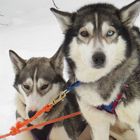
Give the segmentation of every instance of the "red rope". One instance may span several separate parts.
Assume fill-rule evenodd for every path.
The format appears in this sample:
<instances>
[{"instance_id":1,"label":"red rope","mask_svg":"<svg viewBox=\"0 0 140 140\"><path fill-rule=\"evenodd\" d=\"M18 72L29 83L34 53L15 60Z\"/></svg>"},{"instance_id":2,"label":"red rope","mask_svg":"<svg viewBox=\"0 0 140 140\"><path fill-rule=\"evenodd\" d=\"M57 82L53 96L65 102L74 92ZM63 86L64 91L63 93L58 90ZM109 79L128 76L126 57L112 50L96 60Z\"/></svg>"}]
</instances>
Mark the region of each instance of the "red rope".
<instances>
[{"instance_id":1,"label":"red rope","mask_svg":"<svg viewBox=\"0 0 140 140\"><path fill-rule=\"evenodd\" d=\"M28 122L25 121L25 124L23 121L23 124L20 124L19 122L16 124L16 127L12 127L10 133L5 134L0 136L0 140L1 138L5 138L9 136L13 136L22 132L29 131L33 129L48 125L54 123L67 119L77 116L81 114L81 112L77 112L64 116L51 120L50 120L46 122L41 123L39 124L24 128L20 129L22 125L23 126L26 126L24 125ZM17 126L18 124L19 126L18 128ZM31 119L32 121L32 118Z\"/></svg>"},{"instance_id":2,"label":"red rope","mask_svg":"<svg viewBox=\"0 0 140 140\"><path fill-rule=\"evenodd\" d=\"M35 125L28 127L27 126L29 124L38 117L45 112L50 112L50 111L54 105L55 105L63 99L61 96L63 95L61 95L57 100L55 99L56 102L54 103L48 104L45 106L34 115L33 117L23 121L24 122L18 122L15 124L17 125L11 128L9 133L5 134L0 136L0 140L1 138L5 138L9 136L18 134L22 132L27 131L40 127L50 124L60 121L70 118L74 117L81 114L80 112L76 112L69 115L64 116L45 122ZM67 94L66 92L65 94ZM25 127L26 126L26 129Z\"/></svg>"}]
</instances>

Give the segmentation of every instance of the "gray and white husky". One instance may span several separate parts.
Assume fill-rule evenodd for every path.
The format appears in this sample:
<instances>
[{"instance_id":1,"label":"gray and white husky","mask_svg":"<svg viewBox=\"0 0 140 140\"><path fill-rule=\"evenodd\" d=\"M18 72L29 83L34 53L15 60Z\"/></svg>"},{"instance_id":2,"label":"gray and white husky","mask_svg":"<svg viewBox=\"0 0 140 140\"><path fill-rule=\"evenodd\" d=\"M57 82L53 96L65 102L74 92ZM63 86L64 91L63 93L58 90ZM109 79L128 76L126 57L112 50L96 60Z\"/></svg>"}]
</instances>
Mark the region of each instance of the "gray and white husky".
<instances>
[{"instance_id":1,"label":"gray and white husky","mask_svg":"<svg viewBox=\"0 0 140 140\"><path fill-rule=\"evenodd\" d=\"M88 5L81 8L77 11L72 13L60 11L53 8L51 10L55 15L58 20L65 35L64 41L62 45L66 60L69 68L70 78L74 78L81 82L81 86L76 89L77 94L77 98L81 111L83 115L91 127L94 140L109 140L109 133L110 125L115 123L116 119L115 115L110 114L105 111L98 110L96 107L102 105L107 105L111 103L117 96L121 92L123 95L124 100L117 106L116 113L120 121L129 125L135 131L138 140L140 140L140 33L138 28L133 25L140 11L140 0L137 0L132 3L120 9L117 8L112 5L108 4L102 4L100 3ZM127 88L123 85L127 84Z\"/></svg>"},{"instance_id":2,"label":"gray and white husky","mask_svg":"<svg viewBox=\"0 0 140 140\"><path fill-rule=\"evenodd\" d=\"M17 120L22 120L27 119L33 116L39 110L44 106L49 103L61 93L59 92L64 90L65 82L62 77L63 73L63 57L61 49L59 49L53 57L49 58L42 57L38 58L32 58L28 60L26 60L22 58L13 51L10 50L10 56L12 63L14 67L15 75L15 79L14 86L17 90L16 101L17 116ZM36 129L33 130L28 132L22 133L16 136L16 140L59 140L57 139L66 140L76 140L85 127L85 122L81 116L77 116L77 117L60 122L53 125L49 125L42 128ZM77 111L79 111L79 109L74 93L70 93L64 101L56 105L49 113L45 113L37 119L31 124L29 125L37 124L46 121L46 117L49 120L55 118L73 113Z\"/></svg>"}]
</instances>

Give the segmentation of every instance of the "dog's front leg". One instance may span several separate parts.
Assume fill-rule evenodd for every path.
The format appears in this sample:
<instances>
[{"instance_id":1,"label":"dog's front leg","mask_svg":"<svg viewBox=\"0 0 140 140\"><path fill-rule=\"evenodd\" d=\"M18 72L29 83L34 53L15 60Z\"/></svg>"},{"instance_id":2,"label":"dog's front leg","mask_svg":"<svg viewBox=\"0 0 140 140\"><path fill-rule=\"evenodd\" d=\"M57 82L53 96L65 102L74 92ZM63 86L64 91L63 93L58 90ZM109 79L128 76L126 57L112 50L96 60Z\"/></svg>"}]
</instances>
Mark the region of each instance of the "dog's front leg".
<instances>
[{"instance_id":1,"label":"dog's front leg","mask_svg":"<svg viewBox=\"0 0 140 140\"><path fill-rule=\"evenodd\" d=\"M103 122L99 122L101 123L95 124L96 123L91 124L92 136L93 134L92 138L93 137L92 139L97 140L109 140L109 135L110 125L107 121L107 123Z\"/></svg>"},{"instance_id":2,"label":"dog's front leg","mask_svg":"<svg viewBox=\"0 0 140 140\"><path fill-rule=\"evenodd\" d=\"M96 108L86 104L84 102L80 101L78 101L80 108L81 111L83 115L87 121L91 128L92 132L92 140L109 140L109 136L110 124L112 124L115 122L115 118L112 114L111 116L110 114L103 111L101 111L97 109Z\"/></svg>"},{"instance_id":3,"label":"dog's front leg","mask_svg":"<svg viewBox=\"0 0 140 140\"><path fill-rule=\"evenodd\" d=\"M137 140L140 140L140 127L139 123L137 123L134 128L134 130L136 134Z\"/></svg>"},{"instance_id":4,"label":"dog's front leg","mask_svg":"<svg viewBox=\"0 0 140 140\"><path fill-rule=\"evenodd\" d=\"M30 131L26 131L28 132L19 133L21 134L16 135L15 140L35 140L33 136Z\"/></svg>"}]
</instances>

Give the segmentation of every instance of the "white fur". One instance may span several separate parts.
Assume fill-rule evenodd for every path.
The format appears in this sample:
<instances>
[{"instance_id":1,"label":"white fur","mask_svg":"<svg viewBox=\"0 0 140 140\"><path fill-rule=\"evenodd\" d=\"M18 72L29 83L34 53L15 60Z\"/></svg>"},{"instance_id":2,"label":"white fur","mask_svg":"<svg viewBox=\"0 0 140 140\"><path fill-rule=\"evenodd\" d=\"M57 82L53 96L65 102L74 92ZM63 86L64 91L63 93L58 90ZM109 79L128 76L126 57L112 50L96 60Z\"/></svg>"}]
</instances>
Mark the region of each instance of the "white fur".
<instances>
[{"instance_id":1,"label":"white fur","mask_svg":"<svg viewBox=\"0 0 140 140\"><path fill-rule=\"evenodd\" d=\"M114 90L111 95L112 95L110 99L107 101L105 103L98 93L98 89L97 91L96 87L89 85L85 86L81 86L75 90L77 91L77 92L81 98L80 101L78 101L80 108L80 109L83 114L83 115L91 127L92 131L94 134L94 140L108 140L109 138L109 136L110 124L114 124L115 122L115 116L103 111L100 111L97 109L95 107L104 103L105 104L109 104L117 95L120 89L120 84L118 84ZM103 133L102 134L102 135L99 134Z\"/></svg>"},{"instance_id":2,"label":"white fur","mask_svg":"<svg viewBox=\"0 0 140 140\"><path fill-rule=\"evenodd\" d=\"M37 111L39 110L57 96L59 88L60 87L56 84L54 84L52 88L48 93L43 96L40 96L35 89L32 94L28 96L26 94L20 85L19 84L19 88L22 95L23 93L24 99L25 97L26 111L26 118L28 118L28 113L31 109L33 111ZM44 119L42 115L41 117L40 117L34 121L32 122L34 123L38 123L43 121Z\"/></svg>"},{"instance_id":3,"label":"white fur","mask_svg":"<svg viewBox=\"0 0 140 140\"><path fill-rule=\"evenodd\" d=\"M67 134L63 126L61 127L53 127L53 128L50 134L49 139L52 140L71 140Z\"/></svg>"},{"instance_id":4,"label":"white fur","mask_svg":"<svg viewBox=\"0 0 140 140\"><path fill-rule=\"evenodd\" d=\"M16 135L15 140L35 140L33 136L30 131L26 131L28 132L19 133L21 134Z\"/></svg>"},{"instance_id":5,"label":"white fur","mask_svg":"<svg viewBox=\"0 0 140 140\"><path fill-rule=\"evenodd\" d=\"M112 95L110 99L106 102L104 102L101 98L98 93L98 89L97 91L95 86L91 87L91 85L83 86L80 87L76 90L80 97L81 97L79 101L78 101L80 108L80 109L83 114L83 115L91 127L92 131L94 134L94 140L109 140L108 134L109 135L110 124L114 124L115 120L115 116L103 111L100 111L95 108L95 106L103 104L108 104L116 97L120 90L120 85L119 83L111 94ZM140 115L140 111L139 106L140 106L140 102L139 100L135 100L135 101L126 106L122 103L118 106L116 110L118 117L118 118L121 122L129 124L131 127L131 128L135 130L138 140L140 140L140 127L138 123ZM128 133L123 135L125 140L129 136ZM102 135L100 135L101 133L102 131ZM128 138L131 140L130 137ZM130 132L132 133L131 130Z\"/></svg>"},{"instance_id":6,"label":"white fur","mask_svg":"<svg viewBox=\"0 0 140 140\"><path fill-rule=\"evenodd\" d=\"M33 80L30 78L29 78L24 82L27 84L31 86L33 90L31 91L33 92L28 95L25 92L22 87L22 85L18 85L19 90L22 95L23 95L24 99L24 103L26 106L25 110L26 114L26 117L23 117L27 119L28 117L28 112L31 111L38 111L47 104L51 102L57 95L60 88L58 84L53 84L50 90L45 92L47 92L47 93L43 95L40 95L37 90L38 86L39 88L41 84L42 85L43 82L44 84L44 80L39 78L37 82L36 80L37 68L35 71ZM44 120L44 116L42 114L41 116L36 119L36 120L31 123L33 124L40 123ZM23 107L22 111L24 109ZM20 103L19 105L21 106ZM21 110L20 112L22 113Z\"/></svg>"},{"instance_id":7,"label":"white fur","mask_svg":"<svg viewBox=\"0 0 140 140\"><path fill-rule=\"evenodd\" d=\"M81 86L76 89L77 92L82 99L82 101L88 104L89 105L93 106L97 106L103 104L108 104L113 101L116 97L120 90L120 88L121 84L118 84L114 89L111 94L111 97L106 101L104 101L98 92L97 88L95 86L87 85Z\"/></svg>"},{"instance_id":8,"label":"white fur","mask_svg":"<svg viewBox=\"0 0 140 140\"><path fill-rule=\"evenodd\" d=\"M95 13L95 18L96 24L96 28L98 28L98 24L99 26L98 21L98 13Z\"/></svg>"},{"instance_id":9,"label":"white fur","mask_svg":"<svg viewBox=\"0 0 140 140\"><path fill-rule=\"evenodd\" d=\"M80 40L86 44L88 44L93 37L94 26L91 22L87 22L89 23L85 24L85 27L84 25L81 29L80 27L78 38L79 37ZM84 31L88 32L89 36L88 37L84 37L80 34L83 30Z\"/></svg>"},{"instance_id":10,"label":"white fur","mask_svg":"<svg viewBox=\"0 0 140 140\"><path fill-rule=\"evenodd\" d=\"M106 40L110 41L114 39L117 35L116 29L112 26L108 24L110 23L106 22L103 22L102 27L102 37L103 35L106 39ZM108 31L114 31L114 34L110 37L106 37L106 35Z\"/></svg>"},{"instance_id":11,"label":"white fur","mask_svg":"<svg viewBox=\"0 0 140 140\"><path fill-rule=\"evenodd\" d=\"M70 53L69 57L74 61L76 65L76 69L75 73L78 80L85 82L94 82L102 77L106 75L119 64L125 59L126 46L126 42L123 40L121 36L119 36L117 42L113 42L110 44L105 41L107 40L102 40L102 42L99 41L99 39L95 39L93 36L88 43L78 43L76 37L74 37L70 45ZM97 52L101 52L105 54L106 58L105 66L102 68L98 69L94 67L94 61L93 63L92 56ZM103 32L107 32L104 30L109 30L109 28L113 28L105 22L104 24L103 22L102 28ZM92 27L91 23L87 23L86 28L89 29L93 28L94 26ZM92 30L91 30L92 32L94 31Z\"/></svg>"},{"instance_id":12,"label":"white fur","mask_svg":"<svg viewBox=\"0 0 140 140\"><path fill-rule=\"evenodd\" d=\"M85 82L93 82L108 74L112 69L122 62L125 58L125 52L126 44L124 40L120 37L119 37L117 43L107 44L106 42L102 43L105 45L103 46L102 47L102 51L106 56L106 63L104 68L97 69L93 67L92 62L92 57L94 53L100 49L101 51L101 46L94 47L93 40L91 40L89 44L78 44L76 38L73 38L73 39L70 45L70 56L69 56L76 64L76 69L75 73L78 80Z\"/></svg>"},{"instance_id":13,"label":"white fur","mask_svg":"<svg viewBox=\"0 0 140 140\"><path fill-rule=\"evenodd\" d=\"M85 28L90 34L91 35L93 35L94 26L91 22L87 22L89 23L86 23L86 25L80 29L84 28L83 29Z\"/></svg>"},{"instance_id":14,"label":"white fur","mask_svg":"<svg viewBox=\"0 0 140 140\"><path fill-rule=\"evenodd\" d=\"M122 38L120 35L117 40L118 41L113 41L109 43L104 39L101 42L98 40L91 39L89 43L80 43L82 44L77 43L77 41L76 37L74 37L70 45L70 51L69 56L74 62L76 66L75 74L77 79L83 82L94 82L98 80L102 77L107 75L110 72L117 66L122 63L125 59L126 47L126 43ZM99 94L98 91L97 87L94 86L89 84L80 86L76 89L77 93L81 97L79 101L78 102L82 113L85 118L91 127L92 131L94 135L94 140L109 140L109 134L110 124L113 124L115 121L115 116L111 115L110 114L103 111L99 111L94 107L103 104L108 104L115 99L120 90L121 83L118 83L115 88L111 94L111 97L106 101L103 100ZM101 52L105 54L106 58L106 62L104 67L99 69L94 68L92 60L92 56L97 52ZM136 121L138 124L138 120L135 119L139 117L137 116L140 112L138 109L135 118L131 117L135 120L131 125L134 129L139 130L137 129L136 128ZM104 32L107 32L109 25L105 24L101 28L103 28ZM130 108L134 109L136 105L136 103L133 105L131 104L133 107L128 107L128 111L126 110L127 113L130 112ZM123 116L123 111L120 113L123 117L126 123L127 119L124 117L129 117L127 116ZM120 109L120 107L118 108L121 112L123 109L122 105ZM138 133L138 140L140 140L139 135ZM140 104L137 104L137 108L138 106L139 108ZM132 117L134 113L134 112L131 113ZM107 30L104 29L106 28Z\"/></svg>"},{"instance_id":15,"label":"white fur","mask_svg":"<svg viewBox=\"0 0 140 140\"><path fill-rule=\"evenodd\" d=\"M26 119L26 114L25 110L26 110L25 106L25 102L24 98L22 94L16 93L16 97L15 100L16 108L19 115L20 113L20 116L24 119Z\"/></svg>"},{"instance_id":16,"label":"white fur","mask_svg":"<svg viewBox=\"0 0 140 140\"><path fill-rule=\"evenodd\" d=\"M91 128L92 132L94 136L92 136L92 139L97 140L109 140L109 134L110 124L113 124L115 122L115 118L114 116L107 113L103 111L100 111L93 106L90 106L85 103L82 101L78 101L80 108L80 109Z\"/></svg>"},{"instance_id":17,"label":"white fur","mask_svg":"<svg viewBox=\"0 0 140 140\"><path fill-rule=\"evenodd\" d=\"M136 140L136 137L133 131L134 130L129 130L131 129L127 130L123 133L119 134L116 133L111 131L110 134L112 136L118 140Z\"/></svg>"},{"instance_id":18,"label":"white fur","mask_svg":"<svg viewBox=\"0 0 140 140\"><path fill-rule=\"evenodd\" d=\"M130 7L126 9L121 12L121 18L124 23L125 21L128 25L128 26L132 27L135 21L139 14L140 10L140 1L138 0L137 2ZM128 19L129 23L128 24L127 21Z\"/></svg>"},{"instance_id":19,"label":"white fur","mask_svg":"<svg viewBox=\"0 0 140 140\"><path fill-rule=\"evenodd\" d=\"M63 32L64 34L66 31L72 23L71 18L68 16L64 16L55 12L53 12L57 19L61 29Z\"/></svg>"},{"instance_id":20,"label":"white fur","mask_svg":"<svg viewBox=\"0 0 140 140\"><path fill-rule=\"evenodd\" d=\"M132 129L133 128L135 130L138 140L140 140L140 126L138 122L139 122L140 112L140 108L139 110L140 104L140 100L134 100L133 102L126 106L125 107L123 103L122 103L119 105L116 111L118 115L118 117L120 120L121 121L126 123L130 125Z\"/></svg>"}]
</instances>

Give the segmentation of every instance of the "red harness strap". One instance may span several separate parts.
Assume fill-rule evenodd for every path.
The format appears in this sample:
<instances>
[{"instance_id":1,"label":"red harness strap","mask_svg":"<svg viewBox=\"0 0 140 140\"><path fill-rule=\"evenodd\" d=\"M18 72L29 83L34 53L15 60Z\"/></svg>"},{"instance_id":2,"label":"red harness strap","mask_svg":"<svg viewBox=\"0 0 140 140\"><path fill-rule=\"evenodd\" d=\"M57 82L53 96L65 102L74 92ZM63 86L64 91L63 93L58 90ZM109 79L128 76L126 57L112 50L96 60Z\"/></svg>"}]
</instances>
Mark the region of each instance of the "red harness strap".
<instances>
[{"instance_id":1,"label":"red harness strap","mask_svg":"<svg viewBox=\"0 0 140 140\"><path fill-rule=\"evenodd\" d=\"M117 99L113 99L115 100L113 101L108 105L106 105L102 104L102 105L97 107L97 109L106 111L107 112L113 114L117 116L116 111L115 111L120 102L124 99L124 92L122 92L118 94L116 98ZM123 89L123 90L127 90L128 87L130 87L126 84L124 84Z\"/></svg>"}]
</instances>

